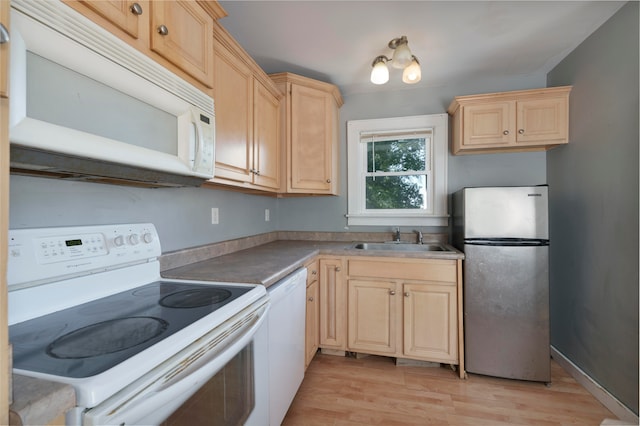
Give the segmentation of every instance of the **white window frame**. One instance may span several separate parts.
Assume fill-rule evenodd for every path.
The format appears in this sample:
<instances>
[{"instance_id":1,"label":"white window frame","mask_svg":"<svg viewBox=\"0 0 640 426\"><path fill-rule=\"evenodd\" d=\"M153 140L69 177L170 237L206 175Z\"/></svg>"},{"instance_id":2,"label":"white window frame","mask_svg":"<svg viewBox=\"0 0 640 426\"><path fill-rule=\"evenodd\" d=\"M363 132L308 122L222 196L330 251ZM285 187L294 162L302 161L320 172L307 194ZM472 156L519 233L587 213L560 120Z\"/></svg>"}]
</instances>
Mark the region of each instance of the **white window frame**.
<instances>
[{"instance_id":1,"label":"white window frame","mask_svg":"<svg viewBox=\"0 0 640 426\"><path fill-rule=\"evenodd\" d=\"M447 199L448 114L439 114L364 120L351 120L347 122L348 178L348 207L347 222L349 226L355 225L382 226L448 226ZM430 177L427 188L427 205L431 207L429 211L421 210L385 210L367 211L365 189L367 148L363 140L363 135L379 133L401 133L410 131L423 132L428 131L432 132L431 152Z\"/></svg>"}]
</instances>

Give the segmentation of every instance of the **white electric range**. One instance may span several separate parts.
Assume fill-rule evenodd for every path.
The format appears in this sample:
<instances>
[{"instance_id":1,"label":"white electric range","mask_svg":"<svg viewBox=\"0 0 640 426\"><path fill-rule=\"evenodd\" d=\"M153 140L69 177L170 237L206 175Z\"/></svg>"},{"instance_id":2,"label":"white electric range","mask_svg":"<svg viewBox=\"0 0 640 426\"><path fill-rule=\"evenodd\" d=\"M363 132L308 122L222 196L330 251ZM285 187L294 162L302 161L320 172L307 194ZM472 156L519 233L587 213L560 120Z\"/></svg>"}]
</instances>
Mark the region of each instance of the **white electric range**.
<instances>
[{"instance_id":1,"label":"white electric range","mask_svg":"<svg viewBox=\"0 0 640 426\"><path fill-rule=\"evenodd\" d=\"M76 389L77 406L67 417L68 424L159 424L182 404L231 359L249 344L266 317L269 307L269 299L264 286L252 284L207 282L167 279L161 278L158 258L161 253L159 237L152 223L9 230L8 282L9 292L9 333L14 355L14 373L70 384Z\"/></svg>"}]
</instances>

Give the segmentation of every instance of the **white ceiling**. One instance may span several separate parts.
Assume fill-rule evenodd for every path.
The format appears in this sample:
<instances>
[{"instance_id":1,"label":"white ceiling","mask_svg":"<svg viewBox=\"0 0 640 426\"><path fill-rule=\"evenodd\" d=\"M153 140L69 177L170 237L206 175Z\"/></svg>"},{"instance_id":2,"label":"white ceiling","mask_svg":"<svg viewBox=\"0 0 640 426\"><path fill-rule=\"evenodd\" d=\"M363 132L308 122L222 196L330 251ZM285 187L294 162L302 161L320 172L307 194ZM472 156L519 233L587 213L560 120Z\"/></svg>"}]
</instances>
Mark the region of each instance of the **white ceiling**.
<instances>
[{"instance_id":1,"label":"white ceiling","mask_svg":"<svg viewBox=\"0 0 640 426\"><path fill-rule=\"evenodd\" d=\"M267 73L287 71L330 82L339 86L343 94L408 88L401 81L401 70L390 69L390 80L386 85L376 86L369 82L372 60L379 55L391 56L393 51L386 46L391 39L406 35L413 54L417 56L422 66L422 81L414 86L426 87L447 86L473 79L525 76L538 76L549 71L618 10L626 2L622 1L340 1L333 0L308 1L233 0L219 2L229 15L219 21Z\"/></svg>"}]
</instances>

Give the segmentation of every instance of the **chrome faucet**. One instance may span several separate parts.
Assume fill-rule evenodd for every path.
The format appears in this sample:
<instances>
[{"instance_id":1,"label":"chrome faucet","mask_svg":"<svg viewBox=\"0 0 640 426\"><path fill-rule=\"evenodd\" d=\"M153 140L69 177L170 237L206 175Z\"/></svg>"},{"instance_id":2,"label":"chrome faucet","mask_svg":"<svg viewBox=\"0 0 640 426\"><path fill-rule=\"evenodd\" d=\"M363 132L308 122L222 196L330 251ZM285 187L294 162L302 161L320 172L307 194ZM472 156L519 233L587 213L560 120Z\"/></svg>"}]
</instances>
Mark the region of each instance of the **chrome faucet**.
<instances>
[{"instance_id":1,"label":"chrome faucet","mask_svg":"<svg viewBox=\"0 0 640 426\"><path fill-rule=\"evenodd\" d=\"M414 231L417 235L417 244L423 244L423 236L422 232L418 230L414 230Z\"/></svg>"},{"instance_id":2,"label":"chrome faucet","mask_svg":"<svg viewBox=\"0 0 640 426\"><path fill-rule=\"evenodd\" d=\"M401 240L401 236L399 227L396 227L395 230L394 242L400 242Z\"/></svg>"}]
</instances>

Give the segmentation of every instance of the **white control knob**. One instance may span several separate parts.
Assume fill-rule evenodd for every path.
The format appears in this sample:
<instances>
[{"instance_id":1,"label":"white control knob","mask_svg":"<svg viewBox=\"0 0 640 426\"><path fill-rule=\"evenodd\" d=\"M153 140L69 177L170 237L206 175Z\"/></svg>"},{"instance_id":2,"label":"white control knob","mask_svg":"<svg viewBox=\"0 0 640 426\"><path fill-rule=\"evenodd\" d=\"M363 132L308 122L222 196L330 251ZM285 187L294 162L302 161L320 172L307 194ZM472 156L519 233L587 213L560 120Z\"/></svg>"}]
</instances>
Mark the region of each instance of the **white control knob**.
<instances>
[{"instance_id":1,"label":"white control knob","mask_svg":"<svg viewBox=\"0 0 640 426\"><path fill-rule=\"evenodd\" d=\"M151 232L147 232L143 234L142 237L143 242L148 244L152 242L153 242L154 239L153 234L149 233Z\"/></svg>"},{"instance_id":2,"label":"white control knob","mask_svg":"<svg viewBox=\"0 0 640 426\"><path fill-rule=\"evenodd\" d=\"M120 247L124 245L125 243L124 236L120 235L119 235L114 238L114 244L116 247Z\"/></svg>"},{"instance_id":3,"label":"white control knob","mask_svg":"<svg viewBox=\"0 0 640 426\"><path fill-rule=\"evenodd\" d=\"M137 245L139 242L139 238L137 234L131 234L130 236L129 234L128 240L131 245Z\"/></svg>"}]
</instances>

